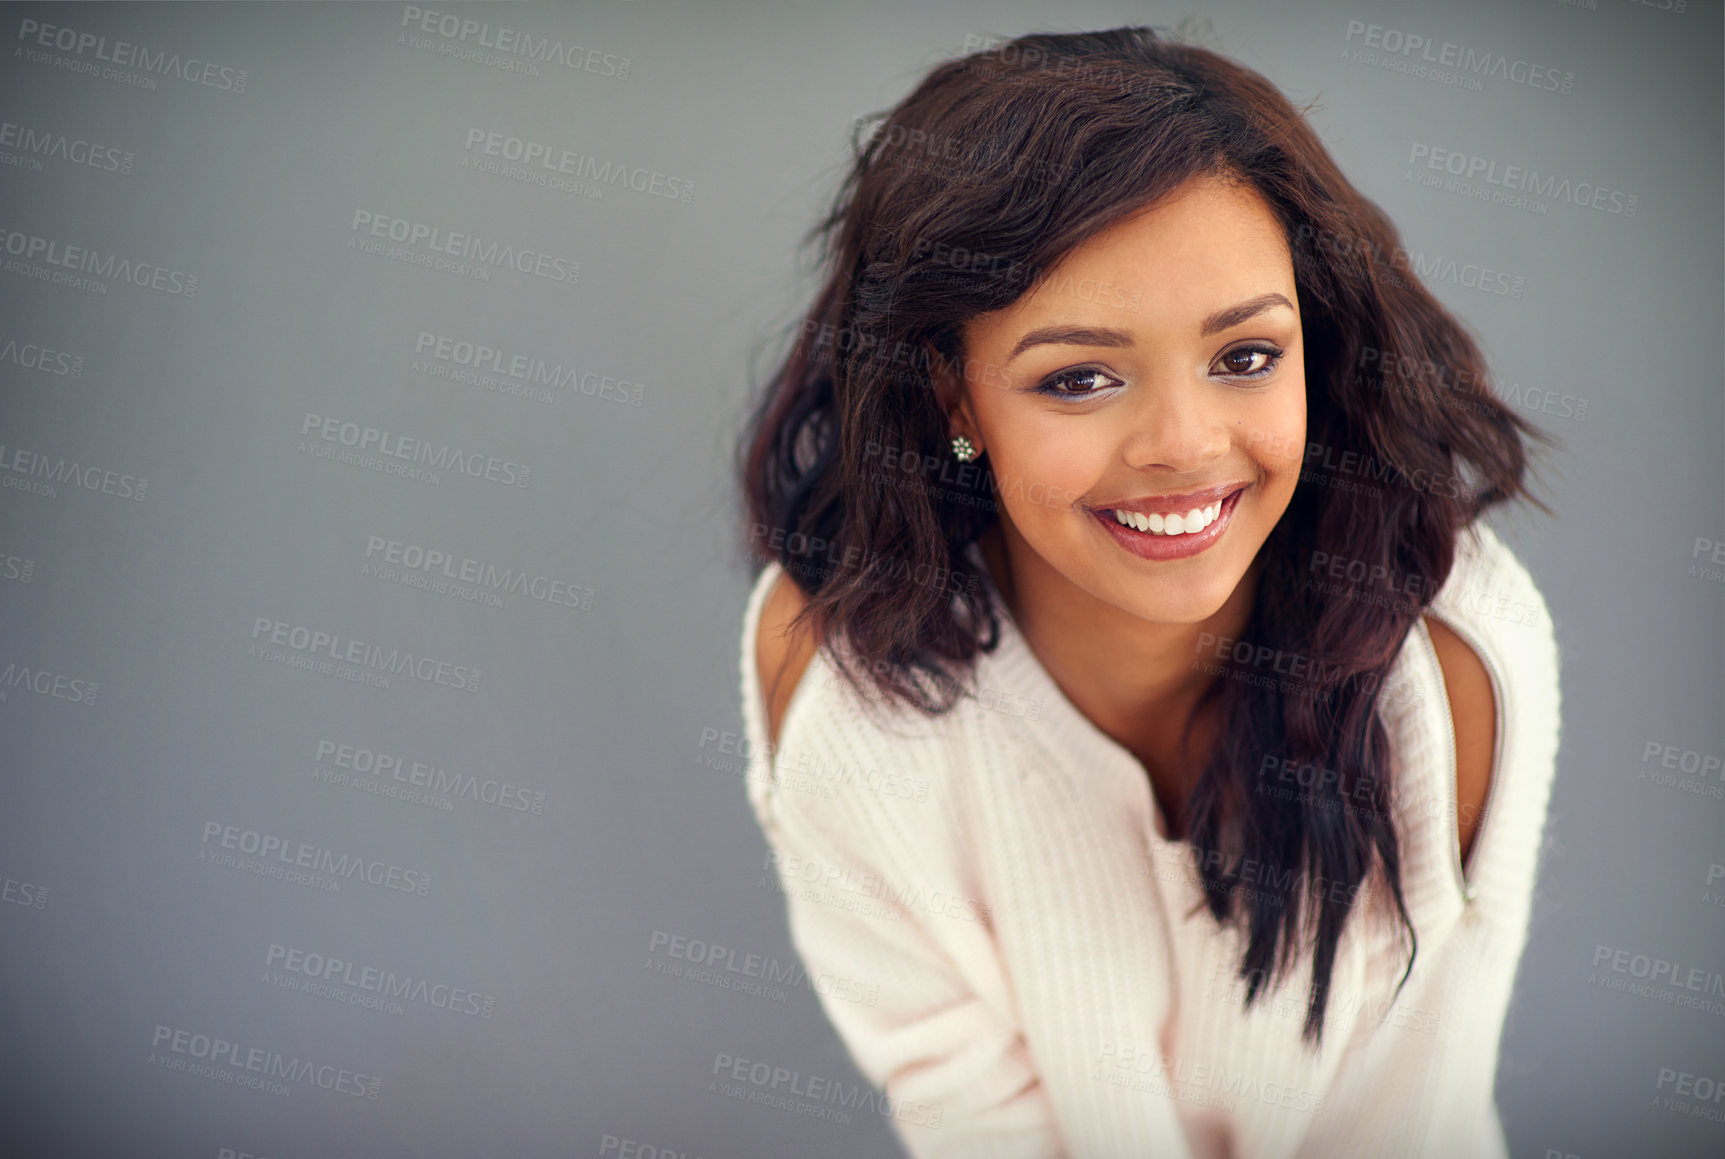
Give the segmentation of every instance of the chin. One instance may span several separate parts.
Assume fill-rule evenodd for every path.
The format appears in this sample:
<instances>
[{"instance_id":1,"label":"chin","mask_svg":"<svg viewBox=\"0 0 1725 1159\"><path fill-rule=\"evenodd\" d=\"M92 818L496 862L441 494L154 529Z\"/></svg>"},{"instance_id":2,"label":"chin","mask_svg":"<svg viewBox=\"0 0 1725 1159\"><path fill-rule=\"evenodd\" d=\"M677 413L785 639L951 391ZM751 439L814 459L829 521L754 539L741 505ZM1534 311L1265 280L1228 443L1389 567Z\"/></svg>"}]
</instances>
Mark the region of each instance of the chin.
<instances>
[{"instance_id":1,"label":"chin","mask_svg":"<svg viewBox=\"0 0 1725 1159\"><path fill-rule=\"evenodd\" d=\"M1168 574L1149 580L1134 570L1125 568L1125 579L1116 578L1122 569L1117 564L1104 584L1119 597L1108 601L1141 618L1156 623L1200 623L1214 616L1223 608L1245 574L1245 567L1217 561L1186 569L1185 575Z\"/></svg>"},{"instance_id":2,"label":"chin","mask_svg":"<svg viewBox=\"0 0 1725 1159\"><path fill-rule=\"evenodd\" d=\"M1227 595L1212 599L1193 599L1178 595L1163 599L1140 599L1135 602L1140 606L1129 609L1142 618L1152 622L1170 624L1196 624L1205 622L1218 613L1226 603Z\"/></svg>"}]
</instances>

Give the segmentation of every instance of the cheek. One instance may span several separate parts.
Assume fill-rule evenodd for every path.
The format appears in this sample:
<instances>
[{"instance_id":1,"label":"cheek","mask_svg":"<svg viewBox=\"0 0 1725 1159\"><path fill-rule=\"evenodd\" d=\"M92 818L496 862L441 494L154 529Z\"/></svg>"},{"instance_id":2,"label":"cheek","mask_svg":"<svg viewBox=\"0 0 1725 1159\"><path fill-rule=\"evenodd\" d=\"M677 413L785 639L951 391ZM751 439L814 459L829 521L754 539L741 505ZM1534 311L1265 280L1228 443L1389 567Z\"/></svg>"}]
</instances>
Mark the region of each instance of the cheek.
<instances>
[{"instance_id":1,"label":"cheek","mask_svg":"<svg viewBox=\"0 0 1725 1159\"><path fill-rule=\"evenodd\" d=\"M1303 379L1284 383L1287 389L1260 398L1243 423L1249 431L1249 448L1254 457L1267 472L1284 476L1297 475L1304 462L1306 446L1306 399Z\"/></svg>"},{"instance_id":2,"label":"cheek","mask_svg":"<svg viewBox=\"0 0 1725 1159\"><path fill-rule=\"evenodd\" d=\"M1050 493L1051 501L1063 495L1075 498L1088 489L1106 455L1105 432L1084 429L1084 424L1038 421L1018 423L1010 434L1000 466L1020 478L1026 486L1039 485ZM1067 505L1052 501L1053 506Z\"/></svg>"}]
</instances>

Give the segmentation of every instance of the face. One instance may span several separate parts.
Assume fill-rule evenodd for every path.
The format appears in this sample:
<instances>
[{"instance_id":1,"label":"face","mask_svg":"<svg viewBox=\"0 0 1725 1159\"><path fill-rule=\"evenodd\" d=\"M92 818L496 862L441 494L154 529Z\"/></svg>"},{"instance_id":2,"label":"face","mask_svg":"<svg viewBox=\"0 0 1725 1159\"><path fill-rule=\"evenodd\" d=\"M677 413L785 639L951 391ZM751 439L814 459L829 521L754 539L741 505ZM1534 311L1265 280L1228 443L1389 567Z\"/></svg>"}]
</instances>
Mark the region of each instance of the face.
<instances>
[{"instance_id":1,"label":"face","mask_svg":"<svg viewBox=\"0 0 1725 1159\"><path fill-rule=\"evenodd\" d=\"M937 375L953 434L964 434L990 457L1013 575L1086 595L1147 621L1190 624L1212 617L1235 590L1290 500L1301 468L1306 416L1302 334L1291 256L1278 223L1254 189L1209 178L1194 178L1158 204L1122 221L1070 252L1038 287L1004 310L981 316L964 328L962 372ZM1132 526L1123 526L1115 512L1131 511Z\"/></svg>"}]
</instances>

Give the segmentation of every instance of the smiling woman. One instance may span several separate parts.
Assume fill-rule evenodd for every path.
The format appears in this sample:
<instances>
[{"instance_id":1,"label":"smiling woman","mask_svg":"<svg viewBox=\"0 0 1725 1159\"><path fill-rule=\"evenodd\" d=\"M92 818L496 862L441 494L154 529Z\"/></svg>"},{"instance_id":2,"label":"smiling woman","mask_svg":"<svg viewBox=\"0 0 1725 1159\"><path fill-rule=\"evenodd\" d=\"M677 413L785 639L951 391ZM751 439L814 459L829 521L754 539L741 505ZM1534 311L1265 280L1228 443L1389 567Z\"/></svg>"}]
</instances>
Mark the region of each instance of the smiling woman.
<instances>
[{"instance_id":1,"label":"smiling woman","mask_svg":"<svg viewBox=\"0 0 1725 1159\"><path fill-rule=\"evenodd\" d=\"M751 750L748 799L776 856L793 939L807 966L877 983L879 1004L822 1003L863 1073L890 1097L900 1138L917 1156L1507 1155L1492 1096L1498 1042L1527 925L1558 736L1557 649L1538 588L1480 516L1526 491L1526 439L1544 437L1490 393L1477 345L1423 287L1375 267L1368 255L1401 252L1388 218L1347 183L1304 120L1265 79L1224 58L1138 29L1027 37L937 68L866 139L826 222L828 277L740 448L752 547L765 559L744 616L740 679ZM1506 598L1537 613L1512 621L1490 614Z\"/></svg>"}]
</instances>

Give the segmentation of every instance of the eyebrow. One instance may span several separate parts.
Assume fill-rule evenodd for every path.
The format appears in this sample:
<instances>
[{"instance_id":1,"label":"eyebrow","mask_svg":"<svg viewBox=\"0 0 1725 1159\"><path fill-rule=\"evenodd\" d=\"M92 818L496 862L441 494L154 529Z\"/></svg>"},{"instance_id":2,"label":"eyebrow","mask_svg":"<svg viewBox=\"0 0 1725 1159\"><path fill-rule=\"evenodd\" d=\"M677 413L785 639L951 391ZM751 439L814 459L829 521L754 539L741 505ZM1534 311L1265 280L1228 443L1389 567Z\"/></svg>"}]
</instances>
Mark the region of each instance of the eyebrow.
<instances>
[{"instance_id":1,"label":"eyebrow","mask_svg":"<svg viewBox=\"0 0 1725 1159\"><path fill-rule=\"evenodd\" d=\"M1131 332L1112 328L1097 328L1069 325L1053 325L1029 331L1016 343L1006 360L1008 364L1029 348L1039 345L1080 345L1110 347L1131 346L1134 340ZM1208 337L1238 325L1266 311L1279 306L1292 310L1297 308L1285 296L1276 292L1270 292L1217 311L1207 317L1200 328L1200 337Z\"/></svg>"}]
</instances>

